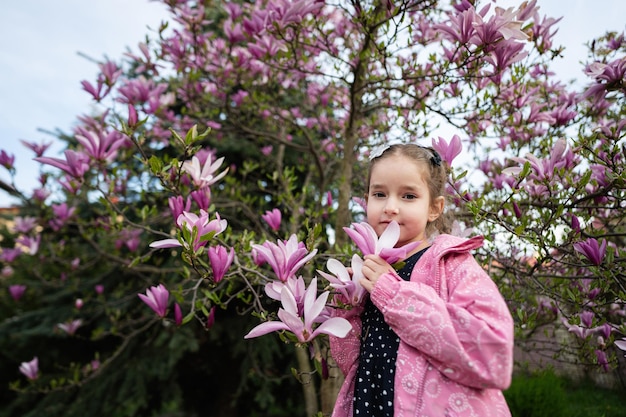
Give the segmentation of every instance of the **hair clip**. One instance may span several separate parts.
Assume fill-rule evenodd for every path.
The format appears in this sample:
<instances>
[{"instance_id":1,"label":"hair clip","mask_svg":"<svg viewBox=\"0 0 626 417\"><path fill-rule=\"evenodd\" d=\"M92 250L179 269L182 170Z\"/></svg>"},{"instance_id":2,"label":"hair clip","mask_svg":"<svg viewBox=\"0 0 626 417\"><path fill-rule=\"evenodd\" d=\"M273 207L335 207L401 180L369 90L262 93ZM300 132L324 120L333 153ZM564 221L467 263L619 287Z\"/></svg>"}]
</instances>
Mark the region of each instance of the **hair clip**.
<instances>
[{"instance_id":1,"label":"hair clip","mask_svg":"<svg viewBox=\"0 0 626 417\"><path fill-rule=\"evenodd\" d=\"M440 156L436 151L432 151L432 155L430 159L431 163L436 166L441 166L441 164L442 160Z\"/></svg>"},{"instance_id":2,"label":"hair clip","mask_svg":"<svg viewBox=\"0 0 626 417\"><path fill-rule=\"evenodd\" d=\"M371 161L376 158L381 156L386 150L390 148L391 145L387 144L383 145L381 145L371 151L369 156L369 160Z\"/></svg>"}]
</instances>

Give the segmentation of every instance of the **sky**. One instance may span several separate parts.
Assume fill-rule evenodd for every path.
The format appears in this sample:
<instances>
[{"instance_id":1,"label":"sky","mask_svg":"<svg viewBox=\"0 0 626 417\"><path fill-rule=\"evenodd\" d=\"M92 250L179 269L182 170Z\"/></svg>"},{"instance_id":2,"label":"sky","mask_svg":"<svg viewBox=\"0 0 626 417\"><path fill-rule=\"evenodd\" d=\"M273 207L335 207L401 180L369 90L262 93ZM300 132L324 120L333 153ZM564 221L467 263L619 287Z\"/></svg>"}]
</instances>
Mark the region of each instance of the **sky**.
<instances>
[{"instance_id":1,"label":"sky","mask_svg":"<svg viewBox=\"0 0 626 417\"><path fill-rule=\"evenodd\" d=\"M108 57L117 62L129 48L136 52L138 43L157 29L161 21L167 17L166 9L161 3L147 0L22 0L5 2L0 8L0 149L15 156L16 186L28 195L37 187L39 164L31 160L35 155L21 144L20 139L30 142L54 141L54 137L44 132L59 130L69 132L78 115L90 113L90 96L82 90L80 82L86 80L93 82L98 71L97 65L85 56L98 60ZM586 58L586 43L593 38L604 34L606 30L624 31L626 27L626 1L620 0L537 0L541 13L553 17L562 17L554 44L565 45L564 57L552 68L565 81L583 78L581 62ZM45 155L59 157L63 146L55 141L53 146ZM5 207L15 202L0 190L0 207ZM500 0L496 3L505 7L520 4L520 0ZM4 168L0 166L0 179L10 182L10 177Z\"/></svg>"}]
</instances>

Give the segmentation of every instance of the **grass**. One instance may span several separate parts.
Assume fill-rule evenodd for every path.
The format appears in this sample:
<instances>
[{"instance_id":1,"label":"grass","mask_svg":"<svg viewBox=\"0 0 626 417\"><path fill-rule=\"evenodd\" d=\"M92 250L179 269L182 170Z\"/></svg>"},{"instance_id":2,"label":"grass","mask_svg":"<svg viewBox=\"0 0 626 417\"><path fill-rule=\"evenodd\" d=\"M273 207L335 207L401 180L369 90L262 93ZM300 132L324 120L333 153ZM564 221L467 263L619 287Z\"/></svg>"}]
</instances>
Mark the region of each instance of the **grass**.
<instances>
[{"instance_id":1,"label":"grass","mask_svg":"<svg viewBox=\"0 0 626 417\"><path fill-rule=\"evenodd\" d=\"M504 393L510 408L513 417L626 417L626 389L613 390L599 387L590 381L576 382L556 376L551 370L545 370L534 374L519 374L514 377L511 387Z\"/></svg>"},{"instance_id":2,"label":"grass","mask_svg":"<svg viewBox=\"0 0 626 417\"><path fill-rule=\"evenodd\" d=\"M565 415L571 417L626 417L626 389L618 390L610 390L595 386L592 382L574 383L570 381L565 381L565 388L567 400Z\"/></svg>"}]
</instances>

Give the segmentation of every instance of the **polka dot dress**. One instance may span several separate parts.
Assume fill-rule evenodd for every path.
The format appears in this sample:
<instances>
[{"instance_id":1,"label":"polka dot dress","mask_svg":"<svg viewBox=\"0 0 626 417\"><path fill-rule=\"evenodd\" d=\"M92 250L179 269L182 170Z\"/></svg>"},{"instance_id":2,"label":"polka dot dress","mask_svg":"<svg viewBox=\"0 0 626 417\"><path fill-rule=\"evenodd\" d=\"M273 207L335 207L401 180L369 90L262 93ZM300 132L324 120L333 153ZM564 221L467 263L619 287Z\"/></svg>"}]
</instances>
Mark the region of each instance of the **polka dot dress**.
<instances>
[{"instance_id":1,"label":"polka dot dress","mask_svg":"<svg viewBox=\"0 0 626 417\"><path fill-rule=\"evenodd\" d=\"M362 327L359 365L356 377L354 397L354 416L393 417L394 382L395 366L400 339L385 321L382 313L368 298L366 302L362 316ZM408 281L414 266L427 248L407 258L403 267L397 271L401 278Z\"/></svg>"}]
</instances>

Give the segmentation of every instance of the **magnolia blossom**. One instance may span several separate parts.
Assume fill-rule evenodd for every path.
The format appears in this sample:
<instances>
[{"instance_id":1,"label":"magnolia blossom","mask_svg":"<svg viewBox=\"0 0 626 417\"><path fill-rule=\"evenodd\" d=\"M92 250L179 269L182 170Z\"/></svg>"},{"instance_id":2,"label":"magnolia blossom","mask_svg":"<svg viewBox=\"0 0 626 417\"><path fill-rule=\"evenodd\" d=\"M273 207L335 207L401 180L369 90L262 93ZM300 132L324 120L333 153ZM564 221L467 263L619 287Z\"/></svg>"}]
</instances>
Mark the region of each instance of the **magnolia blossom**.
<instances>
[{"instance_id":1,"label":"magnolia blossom","mask_svg":"<svg viewBox=\"0 0 626 417\"><path fill-rule=\"evenodd\" d=\"M215 313L216 309L214 305L209 311L206 322L206 329L208 330L212 328L215 322Z\"/></svg>"},{"instance_id":2,"label":"magnolia blossom","mask_svg":"<svg viewBox=\"0 0 626 417\"><path fill-rule=\"evenodd\" d=\"M296 272L317 253L317 248L309 253L304 243L298 241L295 233L286 241L279 240L276 244L266 241L262 245L254 244L251 246L256 253L256 259L258 263L267 262L271 267L281 281L285 281Z\"/></svg>"},{"instance_id":3,"label":"magnolia blossom","mask_svg":"<svg viewBox=\"0 0 626 417\"><path fill-rule=\"evenodd\" d=\"M217 212L216 219L210 221L208 212L204 210L200 210L200 216L186 211L177 217L177 225L183 232L183 243L177 239L168 239L152 242L149 246L155 248L167 248L183 246L187 249L191 248L195 251L204 246L212 236L222 233L227 228L227 220L222 220Z\"/></svg>"},{"instance_id":4,"label":"magnolia blossom","mask_svg":"<svg viewBox=\"0 0 626 417\"><path fill-rule=\"evenodd\" d=\"M277 231L279 230L281 223L281 213L278 208L274 208L272 211L267 211L261 216L265 222L269 225L272 230Z\"/></svg>"},{"instance_id":5,"label":"magnolia blossom","mask_svg":"<svg viewBox=\"0 0 626 417\"><path fill-rule=\"evenodd\" d=\"M119 234L119 238L115 241L115 245L116 249L121 249L124 245L132 252L136 251L140 243L141 243L140 236L142 232L140 229L122 229Z\"/></svg>"},{"instance_id":6,"label":"magnolia blossom","mask_svg":"<svg viewBox=\"0 0 626 417\"><path fill-rule=\"evenodd\" d=\"M108 132L104 131L100 131L96 132L79 128L80 133L75 136L76 140L84 147L85 153L95 160L110 163L116 158L118 149L128 141L127 137L119 132L114 130Z\"/></svg>"},{"instance_id":7,"label":"magnolia blossom","mask_svg":"<svg viewBox=\"0 0 626 417\"><path fill-rule=\"evenodd\" d=\"M462 145L461 140L458 135L454 135L449 143L441 137L437 139L432 138L432 146L439 154L446 163L451 166L453 160L461 153L462 149Z\"/></svg>"},{"instance_id":8,"label":"magnolia blossom","mask_svg":"<svg viewBox=\"0 0 626 417\"><path fill-rule=\"evenodd\" d=\"M320 334L326 334L338 337L345 337L351 329L351 325L346 319L337 317L320 320L320 316L324 312L329 292L325 291L317 298L317 279L313 278L306 291L303 299L302 314L299 314L298 304L294 296L286 286L281 290L281 301L282 307L278 312L279 321L270 321L262 323L254 328L244 336L245 339L261 336L271 332L285 330L293 333L300 343L307 343ZM314 324L321 321L320 325L313 329Z\"/></svg>"},{"instance_id":9,"label":"magnolia blossom","mask_svg":"<svg viewBox=\"0 0 626 417\"><path fill-rule=\"evenodd\" d=\"M28 233L36 227L38 222L37 218L28 216L25 217L17 216L12 220L14 221L13 228L14 233Z\"/></svg>"},{"instance_id":10,"label":"magnolia blossom","mask_svg":"<svg viewBox=\"0 0 626 417\"><path fill-rule=\"evenodd\" d=\"M562 324L566 327L568 331L581 339L585 339L590 336L599 335L606 339L608 338L614 329L609 324L605 323L599 326L591 327L593 315L591 312L584 312L579 315L581 321L581 325L574 324L570 324L566 318L562 318ZM585 314L590 313L592 314Z\"/></svg>"},{"instance_id":11,"label":"magnolia blossom","mask_svg":"<svg viewBox=\"0 0 626 417\"><path fill-rule=\"evenodd\" d=\"M169 292L162 283L157 286L153 286L149 289L146 290L146 294L138 294L142 301L143 301L161 318L165 317L168 304L169 296Z\"/></svg>"},{"instance_id":12,"label":"magnolia blossom","mask_svg":"<svg viewBox=\"0 0 626 417\"><path fill-rule=\"evenodd\" d=\"M192 201L188 196L186 200L181 196L176 196L168 198L168 205L172 214L173 219L176 220L184 212L189 212L191 209L191 205Z\"/></svg>"},{"instance_id":13,"label":"magnolia blossom","mask_svg":"<svg viewBox=\"0 0 626 417\"><path fill-rule=\"evenodd\" d=\"M37 234L39 235L33 236L35 237L24 235L19 236L16 240L16 247L21 247L24 252L31 255L35 255L38 251L41 240L41 235Z\"/></svg>"},{"instance_id":14,"label":"magnolia blossom","mask_svg":"<svg viewBox=\"0 0 626 417\"><path fill-rule=\"evenodd\" d=\"M603 239L601 244L594 238L590 238L585 241L574 243L574 249L578 252L582 254L594 265L599 266L602 262L606 254L607 241Z\"/></svg>"},{"instance_id":15,"label":"magnolia blossom","mask_svg":"<svg viewBox=\"0 0 626 417\"><path fill-rule=\"evenodd\" d=\"M55 231L57 231L61 229L73 215L76 209L75 207L68 207L67 203L64 202L59 204L54 204L51 206L54 214L54 216L49 222L50 227Z\"/></svg>"},{"instance_id":16,"label":"magnolia blossom","mask_svg":"<svg viewBox=\"0 0 626 417\"><path fill-rule=\"evenodd\" d=\"M76 331L82 324L82 320L80 319L74 319L76 320L72 320L65 323L59 323L58 322L57 327L65 332L69 335L74 335Z\"/></svg>"},{"instance_id":17,"label":"magnolia blossom","mask_svg":"<svg viewBox=\"0 0 626 417\"><path fill-rule=\"evenodd\" d=\"M299 308L298 313L302 314L301 308L303 305L302 299L303 300L306 290L306 286L303 276L296 277L292 275L285 281L272 281L267 283L264 288L266 295L275 300L280 301L281 299L283 287L287 287L289 291L294 297Z\"/></svg>"},{"instance_id":18,"label":"magnolia blossom","mask_svg":"<svg viewBox=\"0 0 626 417\"><path fill-rule=\"evenodd\" d=\"M520 166L503 169L502 172L508 174L516 176L522 171L525 163L528 162L530 165L532 173L529 175L529 179L538 180L551 179L555 171L560 168L567 168L573 166L575 157L572 150L567 147L567 142L563 139L559 139L555 143L550 153L550 157L545 159L541 159L532 154L528 154L523 158L515 157L509 158L521 165Z\"/></svg>"},{"instance_id":19,"label":"magnolia blossom","mask_svg":"<svg viewBox=\"0 0 626 417\"><path fill-rule=\"evenodd\" d=\"M10 263L16 260L19 256L23 254L23 251L18 247L16 248L0 248L0 261L4 261L5 262Z\"/></svg>"},{"instance_id":20,"label":"magnolia blossom","mask_svg":"<svg viewBox=\"0 0 626 417\"><path fill-rule=\"evenodd\" d=\"M419 246L421 242L411 242L399 248L394 248L400 236L400 229L399 224L395 221L391 221L379 238L372 226L365 222L359 223L353 223L351 228L344 227L343 229L359 248L364 256L372 254L378 255L390 264L393 264L401 260L406 258L407 253Z\"/></svg>"},{"instance_id":21,"label":"magnolia blossom","mask_svg":"<svg viewBox=\"0 0 626 417\"><path fill-rule=\"evenodd\" d=\"M27 288L26 285L16 284L8 286L8 290L9 292L14 301L18 301L22 297L25 292L26 288Z\"/></svg>"},{"instance_id":22,"label":"magnolia blossom","mask_svg":"<svg viewBox=\"0 0 626 417\"><path fill-rule=\"evenodd\" d=\"M65 160L59 158L47 157L36 157L34 160L44 164L51 165L62 170L72 177L78 179L82 178L85 173L89 168L89 163L88 165L89 158L86 154L69 149L64 152L65 156Z\"/></svg>"},{"instance_id":23,"label":"magnolia blossom","mask_svg":"<svg viewBox=\"0 0 626 417\"><path fill-rule=\"evenodd\" d=\"M10 171L14 169L15 157L13 154L9 154L5 151L4 150L0 150L0 165L5 167L6 169Z\"/></svg>"},{"instance_id":24,"label":"magnolia blossom","mask_svg":"<svg viewBox=\"0 0 626 417\"><path fill-rule=\"evenodd\" d=\"M174 317L175 323L178 327L179 326L181 325L183 321L183 317L181 308L179 304L175 302L174 307Z\"/></svg>"},{"instance_id":25,"label":"magnolia blossom","mask_svg":"<svg viewBox=\"0 0 626 417\"><path fill-rule=\"evenodd\" d=\"M234 249L231 247L229 251L223 246L219 245L217 246L208 248L208 256L211 266L213 273L213 278L215 283L220 282L223 278L226 272L232 264L234 257Z\"/></svg>"},{"instance_id":26,"label":"magnolia blossom","mask_svg":"<svg viewBox=\"0 0 626 417\"><path fill-rule=\"evenodd\" d=\"M228 167L218 175L214 175L224 161L224 157L219 158L213 162L210 154L209 154L203 166L197 156L193 156L191 160L183 162L182 169L190 175L195 185L200 188L207 187L215 183L225 176L228 171Z\"/></svg>"},{"instance_id":27,"label":"magnolia blossom","mask_svg":"<svg viewBox=\"0 0 626 417\"><path fill-rule=\"evenodd\" d=\"M356 254L352 256L351 265L351 274L342 263L335 259L329 259L327 262L327 268L331 274L318 270L318 273L327 280L332 288L336 289L343 298L342 302L354 306L360 305L366 293L366 291L359 282L363 276L362 271L363 260Z\"/></svg>"},{"instance_id":28,"label":"magnolia blossom","mask_svg":"<svg viewBox=\"0 0 626 417\"><path fill-rule=\"evenodd\" d=\"M38 357L35 356L31 361L27 362L22 362L19 367L19 371L29 379L31 380L35 380L39 377L38 362Z\"/></svg>"}]
</instances>

